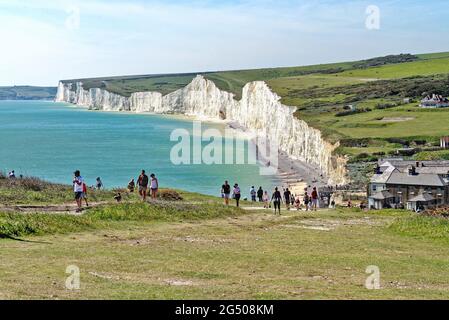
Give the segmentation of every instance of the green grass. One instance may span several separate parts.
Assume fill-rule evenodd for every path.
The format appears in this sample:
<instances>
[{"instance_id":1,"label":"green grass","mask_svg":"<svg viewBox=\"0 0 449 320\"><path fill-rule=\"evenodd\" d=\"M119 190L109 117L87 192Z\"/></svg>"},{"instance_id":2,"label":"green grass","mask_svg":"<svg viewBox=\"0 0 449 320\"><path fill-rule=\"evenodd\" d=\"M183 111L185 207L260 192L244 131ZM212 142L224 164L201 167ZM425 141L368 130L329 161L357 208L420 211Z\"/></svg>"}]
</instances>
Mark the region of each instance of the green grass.
<instances>
[{"instance_id":1,"label":"green grass","mask_svg":"<svg viewBox=\"0 0 449 320\"><path fill-rule=\"evenodd\" d=\"M440 243L445 244L449 244L449 220L444 218L427 217L419 216L410 217L399 219L389 226L389 229L397 234L409 237L423 241L433 240Z\"/></svg>"},{"instance_id":2,"label":"green grass","mask_svg":"<svg viewBox=\"0 0 449 320\"><path fill-rule=\"evenodd\" d=\"M66 204L74 201L74 195L71 187L65 185L49 183L39 179L26 177L22 179L16 179L14 180L6 179L4 175L0 173L0 205L35 205L58 204ZM90 190L88 193L90 202L109 201L113 199L115 192L110 190L102 191Z\"/></svg>"},{"instance_id":3,"label":"green grass","mask_svg":"<svg viewBox=\"0 0 449 320\"><path fill-rule=\"evenodd\" d=\"M249 82L254 81L267 81L282 78L289 78L314 74L333 74L371 64L370 60L347 62L315 65L294 67L267 68L263 69L243 70L199 73L215 82L220 89L234 93L240 99L243 86ZM166 94L181 88L190 82L196 73L189 74L144 75L134 76L112 77L64 80L65 82L82 81L85 89L96 88L105 88L113 92L127 96L131 95L133 92L148 91L156 91ZM390 57L376 59L387 63L398 63L393 55L393 59Z\"/></svg>"},{"instance_id":4,"label":"green grass","mask_svg":"<svg viewBox=\"0 0 449 320\"><path fill-rule=\"evenodd\" d=\"M449 131L449 109L441 109L435 110L418 108L416 104L413 104L385 110L373 110L373 111L349 116L337 118L332 114L323 115L314 123L320 127L330 127L341 135L346 137L355 138L364 138L368 137L373 138L406 137L421 135L436 137L446 135Z\"/></svg>"},{"instance_id":5,"label":"green grass","mask_svg":"<svg viewBox=\"0 0 449 320\"><path fill-rule=\"evenodd\" d=\"M414 76L426 76L438 74L445 74L449 73L449 57L445 57L443 58L433 58L426 60L422 60L400 64L388 65L380 67L366 69L345 71L337 76L350 77L372 79L391 79L404 78Z\"/></svg>"},{"instance_id":6,"label":"green grass","mask_svg":"<svg viewBox=\"0 0 449 320\"><path fill-rule=\"evenodd\" d=\"M449 160L449 150L441 150L439 151L424 151L419 153L415 155L415 159L421 161L443 160Z\"/></svg>"},{"instance_id":7,"label":"green grass","mask_svg":"<svg viewBox=\"0 0 449 320\"><path fill-rule=\"evenodd\" d=\"M17 237L35 235L58 234L64 234L76 232L89 231L105 228L113 228L120 225L119 222L125 223L140 222L144 223L159 222L176 222L202 220L223 217L230 217L242 214L242 211L232 207L224 207L216 201L208 201L206 197L203 197L203 203L191 204L184 201L178 202L161 201L149 204L150 203L131 202L120 204L109 204L91 209L85 214L81 216L76 216L61 214L34 214L12 213L0 213L0 236Z\"/></svg>"},{"instance_id":8,"label":"green grass","mask_svg":"<svg viewBox=\"0 0 449 320\"><path fill-rule=\"evenodd\" d=\"M276 216L269 210L243 210L233 207L223 207L221 199L192 193L178 192L183 200L142 203L129 198L122 204L108 203L90 210L81 216L46 214L0 213L0 248L2 255L0 266L1 289L0 299L278 299L444 299L448 293L449 259L445 253L448 242L449 220L417 216L407 211L390 210L366 212L356 209L325 210L315 213L284 211L282 216ZM373 291L365 289L366 267L377 265L381 271L381 290ZM65 286L67 266L79 266L81 278L81 290L68 291Z\"/></svg>"},{"instance_id":9,"label":"green grass","mask_svg":"<svg viewBox=\"0 0 449 320\"><path fill-rule=\"evenodd\" d=\"M107 223L93 227L73 226L73 219L100 219L94 214L84 217L59 218L55 229L72 225L70 234L56 233L25 238L28 242L0 240L2 259L0 263L0 276L2 280L1 299L269 299L444 299L449 289L447 283L449 260L446 254L448 222L440 219L417 217L407 212L397 211L364 212L340 209L310 214L292 212L276 218L271 212L256 212L238 213L221 217L176 221L144 219L138 214L122 221L121 215L100 218ZM81 275L81 291L65 290L66 269L70 265L79 266ZM371 265L379 266L381 273L381 290L367 290L364 286L367 275L364 270ZM45 217L47 225L56 225L52 217ZM324 227L327 231L313 229L314 225Z\"/></svg>"}]
</instances>

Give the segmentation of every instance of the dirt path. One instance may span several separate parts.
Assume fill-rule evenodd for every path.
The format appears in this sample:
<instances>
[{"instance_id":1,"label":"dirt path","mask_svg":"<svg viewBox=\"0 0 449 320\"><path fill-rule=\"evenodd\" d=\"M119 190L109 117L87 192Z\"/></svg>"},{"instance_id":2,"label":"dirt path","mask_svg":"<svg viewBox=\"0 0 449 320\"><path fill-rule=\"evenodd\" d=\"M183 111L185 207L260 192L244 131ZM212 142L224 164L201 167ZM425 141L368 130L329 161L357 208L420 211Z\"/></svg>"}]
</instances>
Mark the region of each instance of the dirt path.
<instances>
[{"instance_id":1,"label":"dirt path","mask_svg":"<svg viewBox=\"0 0 449 320\"><path fill-rule=\"evenodd\" d=\"M0 211L4 212L19 213L36 213L59 214L82 215L85 210L97 207L101 205L110 204L110 202L94 202L89 204L89 207L83 207L83 212L79 213L75 204L70 204L48 205L0 205Z\"/></svg>"}]
</instances>

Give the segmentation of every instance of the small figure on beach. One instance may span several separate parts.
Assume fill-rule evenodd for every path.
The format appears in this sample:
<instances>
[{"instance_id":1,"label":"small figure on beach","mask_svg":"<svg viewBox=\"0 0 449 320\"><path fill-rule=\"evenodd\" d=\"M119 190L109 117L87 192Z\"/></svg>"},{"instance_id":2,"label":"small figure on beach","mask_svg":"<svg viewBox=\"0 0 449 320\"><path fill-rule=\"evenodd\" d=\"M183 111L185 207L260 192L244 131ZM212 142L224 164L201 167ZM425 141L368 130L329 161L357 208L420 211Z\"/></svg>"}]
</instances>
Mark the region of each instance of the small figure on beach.
<instances>
[{"instance_id":1,"label":"small figure on beach","mask_svg":"<svg viewBox=\"0 0 449 320\"><path fill-rule=\"evenodd\" d=\"M231 186L230 186L228 181L224 181L226 182L222 185L222 189L221 192L223 196L224 200L224 204L227 206L229 206L229 202L231 195Z\"/></svg>"},{"instance_id":2,"label":"small figure on beach","mask_svg":"<svg viewBox=\"0 0 449 320\"><path fill-rule=\"evenodd\" d=\"M136 184L135 183L134 177L133 179L131 179L127 186L129 193L134 193Z\"/></svg>"},{"instance_id":3,"label":"small figure on beach","mask_svg":"<svg viewBox=\"0 0 449 320\"><path fill-rule=\"evenodd\" d=\"M286 188L284 192L284 196L286 208L289 211L290 210L291 200L292 195L289 189L290 188Z\"/></svg>"},{"instance_id":4,"label":"small figure on beach","mask_svg":"<svg viewBox=\"0 0 449 320\"><path fill-rule=\"evenodd\" d=\"M96 180L96 189L99 190L103 189L104 187L103 183L100 177L97 177Z\"/></svg>"},{"instance_id":5,"label":"small figure on beach","mask_svg":"<svg viewBox=\"0 0 449 320\"><path fill-rule=\"evenodd\" d=\"M81 175L79 170L78 170L74 172L74 176L73 181L72 180L75 196L75 200L77 205L77 209L76 212L80 212L82 211L82 207L83 189L84 181Z\"/></svg>"},{"instance_id":6,"label":"small figure on beach","mask_svg":"<svg viewBox=\"0 0 449 320\"><path fill-rule=\"evenodd\" d=\"M250 193L252 202L256 202L257 193L255 188L253 185L250 190Z\"/></svg>"},{"instance_id":7,"label":"small figure on beach","mask_svg":"<svg viewBox=\"0 0 449 320\"><path fill-rule=\"evenodd\" d=\"M149 182L149 178L146 174L145 170L142 170L141 174L138 179L137 184L139 188L139 194L144 202L145 200L146 202L148 187Z\"/></svg>"},{"instance_id":8,"label":"small figure on beach","mask_svg":"<svg viewBox=\"0 0 449 320\"><path fill-rule=\"evenodd\" d=\"M234 186L233 192L233 196L236 202L236 206L239 207L240 203L241 195L241 190L238 184L236 183Z\"/></svg>"},{"instance_id":9,"label":"small figure on beach","mask_svg":"<svg viewBox=\"0 0 449 320\"><path fill-rule=\"evenodd\" d=\"M264 202L263 201L264 192L262 187L261 186L257 192L257 196L260 203Z\"/></svg>"},{"instance_id":10,"label":"small figure on beach","mask_svg":"<svg viewBox=\"0 0 449 320\"><path fill-rule=\"evenodd\" d=\"M15 179L16 177L15 172L13 169L12 171L8 173L9 180L10 179Z\"/></svg>"},{"instance_id":11,"label":"small figure on beach","mask_svg":"<svg viewBox=\"0 0 449 320\"><path fill-rule=\"evenodd\" d=\"M280 191L279 191L278 187L276 187L274 193L273 193L271 201L272 201L274 205L274 210L276 215L278 210L279 214L280 216L281 214L281 210L282 196Z\"/></svg>"},{"instance_id":12,"label":"small figure on beach","mask_svg":"<svg viewBox=\"0 0 449 320\"><path fill-rule=\"evenodd\" d=\"M263 199L264 207L265 209L269 209L269 201L270 201L268 192L266 190L263 194Z\"/></svg>"},{"instance_id":13,"label":"small figure on beach","mask_svg":"<svg viewBox=\"0 0 449 320\"><path fill-rule=\"evenodd\" d=\"M151 196L153 200L157 199L157 196L159 188L159 183L158 179L157 179L155 174L151 174L151 184L150 182Z\"/></svg>"}]
</instances>

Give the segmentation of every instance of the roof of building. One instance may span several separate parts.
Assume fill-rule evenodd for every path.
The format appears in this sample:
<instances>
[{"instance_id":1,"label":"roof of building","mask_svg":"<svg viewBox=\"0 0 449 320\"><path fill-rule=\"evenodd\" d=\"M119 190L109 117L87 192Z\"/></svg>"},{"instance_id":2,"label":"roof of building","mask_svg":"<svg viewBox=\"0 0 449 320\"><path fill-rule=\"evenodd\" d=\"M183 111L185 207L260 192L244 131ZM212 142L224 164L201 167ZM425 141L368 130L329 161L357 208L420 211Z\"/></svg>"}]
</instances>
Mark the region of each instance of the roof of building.
<instances>
[{"instance_id":1,"label":"roof of building","mask_svg":"<svg viewBox=\"0 0 449 320\"><path fill-rule=\"evenodd\" d=\"M428 95L420 102L425 103L442 103L449 102L448 98L441 96L443 95L434 94L432 95Z\"/></svg>"},{"instance_id":2,"label":"roof of building","mask_svg":"<svg viewBox=\"0 0 449 320\"><path fill-rule=\"evenodd\" d=\"M385 190L378 192L370 197L371 199L378 200L383 200L387 199L394 198L394 197L389 191Z\"/></svg>"},{"instance_id":3,"label":"roof of building","mask_svg":"<svg viewBox=\"0 0 449 320\"><path fill-rule=\"evenodd\" d=\"M411 175L407 172L401 172L396 170L391 173L389 180L388 178L387 184L404 185L424 186L431 187L444 187L446 184L444 180L437 174L428 174L418 173Z\"/></svg>"},{"instance_id":4,"label":"roof of building","mask_svg":"<svg viewBox=\"0 0 449 320\"><path fill-rule=\"evenodd\" d=\"M393 171L398 170L393 167L390 166L390 167L385 168L381 174L376 174L372 177L371 181L372 183L383 184L387 183L387 182L391 175Z\"/></svg>"},{"instance_id":5,"label":"roof of building","mask_svg":"<svg viewBox=\"0 0 449 320\"><path fill-rule=\"evenodd\" d=\"M449 161L445 160L431 161L405 161L401 159L386 159L384 160L380 160L379 162L379 166L382 167L387 167L392 166L399 169L400 168L406 168L409 166L416 166L417 163L419 163L419 168L424 167L445 167L449 170Z\"/></svg>"},{"instance_id":6,"label":"roof of building","mask_svg":"<svg viewBox=\"0 0 449 320\"><path fill-rule=\"evenodd\" d=\"M428 202L433 201L436 199L431 195L426 193L422 193L417 196L409 200L408 202Z\"/></svg>"}]
</instances>

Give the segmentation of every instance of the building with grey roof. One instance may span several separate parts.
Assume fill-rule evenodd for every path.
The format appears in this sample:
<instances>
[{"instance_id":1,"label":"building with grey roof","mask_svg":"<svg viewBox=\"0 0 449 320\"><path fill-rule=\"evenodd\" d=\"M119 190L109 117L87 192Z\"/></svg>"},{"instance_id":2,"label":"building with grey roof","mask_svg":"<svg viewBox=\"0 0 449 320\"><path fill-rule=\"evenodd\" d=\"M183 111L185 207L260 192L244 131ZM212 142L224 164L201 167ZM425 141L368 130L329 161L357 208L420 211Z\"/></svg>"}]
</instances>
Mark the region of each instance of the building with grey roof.
<instances>
[{"instance_id":1,"label":"building with grey roof","mask_svg":"<svg viewBox=\"0 0 449 320\"><path fill-rule=\"evenodd\" d=\"M437 206L449 204L449 161L426 161L422 162L410 161L406 161L399 159L389 159L380 161L370 182L368 189L368 199L369 207L373 209L394 208L405 208L416 211L425 209Z\"/></svg>"}]
</instances>

